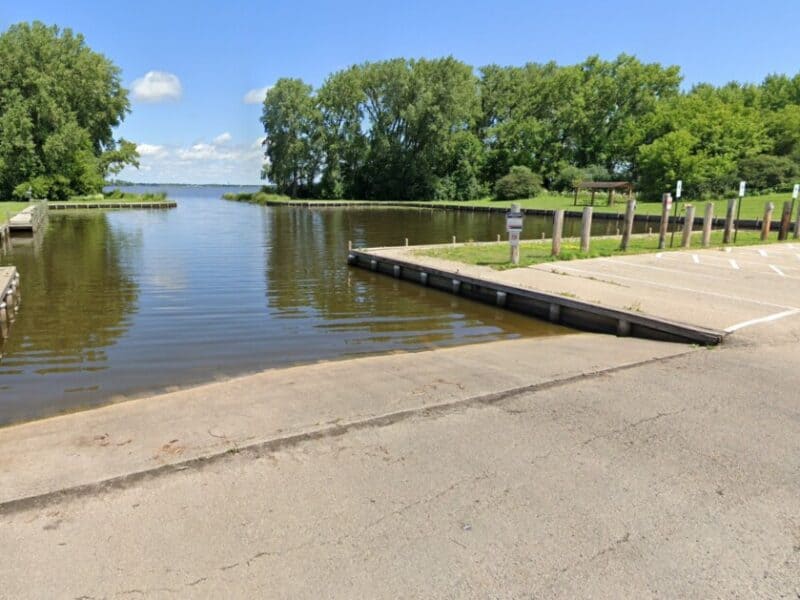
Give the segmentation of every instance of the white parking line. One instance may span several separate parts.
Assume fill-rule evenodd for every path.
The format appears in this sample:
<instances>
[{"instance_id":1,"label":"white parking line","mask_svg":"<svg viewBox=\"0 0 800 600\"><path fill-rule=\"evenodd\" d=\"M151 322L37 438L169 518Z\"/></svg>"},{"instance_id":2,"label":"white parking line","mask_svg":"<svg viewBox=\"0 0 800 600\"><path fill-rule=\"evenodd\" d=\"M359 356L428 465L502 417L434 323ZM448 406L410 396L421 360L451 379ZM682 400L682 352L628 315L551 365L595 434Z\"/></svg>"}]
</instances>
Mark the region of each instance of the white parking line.
<instances>
[{"instance_id":1,"label":"white parking line","mask_svg":"<svg viewBox=\"0 0 800 600\"><path fill-rule=\"evenodd\" d=\"M779 275L783 277L786 277L785 273L779 268L777 266L773 265L770 264L769 267Z\"/></svg>"},{"instance_id":2,"label":"white parking line","mask_svg":"<svg viewBox=\"0 0 800 600\"><path fill-rule=\"evenodd\" d=\"M765 250L761 249L759 249L758 252L762 257L767 257L768 255L768 254Z\"/></svg>"},{"instance_id":3,"label":"white parking line","mask_svg":"<svg viewBox=\"0 0 800 600\"><path fill-rule=\"evenodd\" d=\"M589 271L568 266L561 264L556 265L549 264L537 267L556 274L560 271L571 271L589 277L615 279L633 282L649 286L688 292L732 300L739 302L773 307L788 310L794 310L800 312L800 308L793 306L768 302L746 297L681 286L664 284L640 278L628 277L601 271Z\"/></svg>"},{"instance_id":4,"label":"white parking line","mask_svg":"<svg viewBox=\"0 0 800 600\"><path fill-rule=\"evenodd\" d=\"M796 309L792 309L764 317L743 322L724 329L728 333L732 333L743 328L758 324L777 320L800 313L800 310Z\"/></svg>"},{"instance_id":5,"label":"white parking line","mask_svg":"<svg viewBox=\"0 0 800 600\"><path fill-rule=\"evenodd\" d=\"M656 253L655 257L658 259L664 258L663 257L663 253L659 252L660 253ZM800 255L798 255L798 258L800 258Z\"/></svg>"},{"instance_id":6,"label":"white parking line","mask_svg":"<svg viewBox=\"0 0 800 600\"><path fill-rule=\"evenodd\" d=\"M692 254L692 258L694 263L696 264L700 264L700 260L698 255L696 254Z\"/></svg>"},{"instance_id":7,"label":"white parking line","mask_svg":"<svg viewBox=\"0 0 800 600\"><path fill-rule=\"evenodd\" d=\"M737 262L733 259L729 259L729 262L732 268L736 270L739 270L740 268Z\"/></svg>"}]
</instances>

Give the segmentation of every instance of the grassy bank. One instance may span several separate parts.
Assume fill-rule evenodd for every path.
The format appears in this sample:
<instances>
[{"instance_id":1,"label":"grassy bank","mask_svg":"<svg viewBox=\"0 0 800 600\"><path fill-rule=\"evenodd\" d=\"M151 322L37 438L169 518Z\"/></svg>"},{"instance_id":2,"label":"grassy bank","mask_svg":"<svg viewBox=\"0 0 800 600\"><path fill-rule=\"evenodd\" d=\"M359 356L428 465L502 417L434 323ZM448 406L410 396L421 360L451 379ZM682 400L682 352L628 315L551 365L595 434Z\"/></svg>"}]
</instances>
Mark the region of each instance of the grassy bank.
<instances>
[{"instance_id":1,"label":"grassy bank","mask_svg":"<svg viewBox=\"0 0 800 600\"><path fill-rule=\"evenodd\" d=\"M0 204L0 221L5 222L9 218L17 214L30 204L29 202L3 201Z\"/></svg>"},{"instance_id":2,"label":"grassy bank","mask_svg":"<svg viewBox=\"0 0 800 600\"><path fill-rule=\"evenodd\" d=\"M572 238L563 240L561 254L557 257L551 256L551 240L523 241L520 246L520 267L549 262L601 257L608 257L658 252L658 235L638 235L632 237L627 253L620 251L620 237L605 237L593 239L589 253L581 253L579 239ZM417 250L416 254L460 262L467 264L489 266L496 269L516 268L510 262L510 250L507 242L495 243L467 244L451 247L445 247ZM768 241L761 242L759 232L749 231L739 231L736 246L742 246L765 243L778 243L774 232ZM722 248L722 231L712 232L711 248ZM694 232L692 242L695 248L699 247L702 232ZM671 250L678 251L679 247Z\"/></svg>"},{"instance_id":3,"label":"grassy bank","mask_svg":"<svg viewBox=\"0 0 800 600\"><path fill-rule=\"evenodd\" d=\"M167 201L167 196L165 192L158 192L138 194L119 190L113 190L109 192L71 197L68 202L83 203L91 202L92 203L104 202L123 203L159 203Z\"/></svg>"},{"instance_id":4,"label":"grassy bank","mask_svg":"<svg viewBox=\"0 0 800 600\"><path fill-rule=\"evenodd\" d=\"M791 201L791 193L775 193L764 195L746 197L742 205L741 219L762 219L766 202L773 202L775 206L775 218L779 218L784 201ZM574 199L572 195L544 194L534 198L515 201L520 204L522 208L550 210L562 209L578 211L582 211L582 205L573 206ZM422 203L435 207L454 207L458 208L473 207L491 207L505 209L511 207L512 201L498 201L487 199L460 202L424 201L381 201L381 204L402 205L414 205ZM310 202L306 200L294 200L284 196L258 193L254 194L237 194L243 198L228 198L243 201L250 201L245 196L260 196L259 203L288 204ZM612 206L605 206L606 197L598 194L594 211L606 213L625 213L625 198L618 197L619 201ZM662 205L658 202L638 202L636 214L660 215ZM319 200L323 204L345 206L363 204L373 205L377 203L358 200ZM714 200L716 217L724 217L727 207L727 198ZM697 206L696 216L702 216L706 201L693 202ZM680 202L678 206L678 215L683 214L684 207L691 202ZM579 196L579 202L588 203L589 198L588 194Z\"/></svg>"}]
</instances>

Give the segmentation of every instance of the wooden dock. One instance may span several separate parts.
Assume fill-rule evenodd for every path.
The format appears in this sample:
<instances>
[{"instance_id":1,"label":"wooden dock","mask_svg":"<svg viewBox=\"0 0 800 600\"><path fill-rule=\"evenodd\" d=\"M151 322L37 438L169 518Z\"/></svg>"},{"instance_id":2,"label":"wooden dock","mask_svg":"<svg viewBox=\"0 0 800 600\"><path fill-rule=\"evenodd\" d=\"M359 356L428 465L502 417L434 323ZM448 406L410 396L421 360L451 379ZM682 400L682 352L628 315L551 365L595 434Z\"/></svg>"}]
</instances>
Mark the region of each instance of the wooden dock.
<instances>
[{"instance_id":1,"label":"wooden dock","mask_svg":"<svg viewBox=\"0 0 800 600\"><path fill-rule=\"evenodd\" d=\"M49 202L47 207L51 210L88 209L169 209L177 207L177 203L173 201L153 202L111 202L107 201L97 202Z\"/></svg>"},{"instance_id":2,"label":"wooden dock","mask_svg":"<svg viewBox=\"0 0 800 600\"><path fill-rule=\"evenodd\" d=\"M12 266L8 267L0 267L0 339L5 339L8 335L10 325L15 319L21 298L19 283L20 279L16 268Z\"/></svg>"},{"instance_id":3,"label":"wooden dock","mask_svg":"<svg viewBox=\"0 0 800 600\"><path fill-rule=\"evenodd\" d=\"M46 217L48 208L47 203L39 201L27 207L9 219L10 232L20 232L35 233Z\"/></svg>"}]
</instances>

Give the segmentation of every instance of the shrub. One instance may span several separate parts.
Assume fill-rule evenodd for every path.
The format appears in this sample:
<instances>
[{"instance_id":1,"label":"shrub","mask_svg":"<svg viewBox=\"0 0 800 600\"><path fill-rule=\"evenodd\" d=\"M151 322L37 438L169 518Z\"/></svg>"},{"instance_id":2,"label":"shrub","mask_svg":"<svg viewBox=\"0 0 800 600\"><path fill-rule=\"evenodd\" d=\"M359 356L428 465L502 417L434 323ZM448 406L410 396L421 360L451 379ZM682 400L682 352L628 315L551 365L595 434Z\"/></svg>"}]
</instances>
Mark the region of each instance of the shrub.
<instances>
[{"instance_id":1,"label":"shrub","mask_svg":"<svg viewBox=\"0 0 800 600\"><path fill-rule=\"evenodd\" d=\"M538 194L542 188L542 179L540 175L534 173L528 168L524 166L512 166L508 174L502 177L495 183L494 191L496 200L508 200L530 198Z\"/></svg>"}]
</instances>

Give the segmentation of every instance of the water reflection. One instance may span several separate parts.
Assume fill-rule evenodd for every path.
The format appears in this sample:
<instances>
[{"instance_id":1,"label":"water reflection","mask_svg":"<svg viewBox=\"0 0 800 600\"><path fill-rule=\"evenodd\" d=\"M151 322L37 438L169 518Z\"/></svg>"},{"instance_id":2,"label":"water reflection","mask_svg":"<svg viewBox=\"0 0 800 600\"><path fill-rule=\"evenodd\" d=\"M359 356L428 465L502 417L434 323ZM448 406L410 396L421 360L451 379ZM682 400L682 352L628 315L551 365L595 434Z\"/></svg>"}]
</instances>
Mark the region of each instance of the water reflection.
<instances>
[{"instance_id":1,"label":"water reflection","mask_svg":"<svg viewBox=\"0 0 800 600\"><path fill-rule=\"evenodd\" d=\"M370 246L401 244L406 237L413 243L434 243L457 239L493 240L505 228L502 215L458 213L420 209L335 209L315 210L262 207L221 201L222 188L164 188L180 205L172 211L53 212L45 236L37 242L17 246L0 260L20 268L24 304L0 359L0 424L279 366L380 352L411 351L462 343L564 333L564 329L346 265L347 241ZM548 227L548 219L527 219L528 227Z\"/></svg>"},{"instance_id":2,"label":"water reflection","mask_svg":"<svg viewBox=\"0 0 800 600\"><path fill-rule=\"evenodd\" d=\"M127 330L136 307L137 287L129 272L123 265L129 262L127 256L137 253L140 241L135 237L112 229L103 213L82 215L59 215L46 234L40 232L32 238L15 238L13 251L2 259L5 264L15 264L22 275L23 302L10 336L3 342L0 366L0 397L11 395L7 376L14 375L14 395L27 392L31 394L31 402L36 402L36 392L44 387L64 393L82 389L86 384L84 374L108 369L107 348L116 342Z\"/></svg>"}]
</instances>

